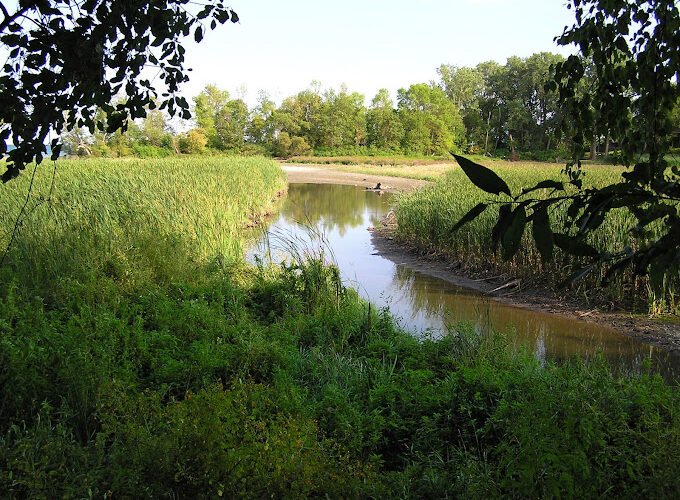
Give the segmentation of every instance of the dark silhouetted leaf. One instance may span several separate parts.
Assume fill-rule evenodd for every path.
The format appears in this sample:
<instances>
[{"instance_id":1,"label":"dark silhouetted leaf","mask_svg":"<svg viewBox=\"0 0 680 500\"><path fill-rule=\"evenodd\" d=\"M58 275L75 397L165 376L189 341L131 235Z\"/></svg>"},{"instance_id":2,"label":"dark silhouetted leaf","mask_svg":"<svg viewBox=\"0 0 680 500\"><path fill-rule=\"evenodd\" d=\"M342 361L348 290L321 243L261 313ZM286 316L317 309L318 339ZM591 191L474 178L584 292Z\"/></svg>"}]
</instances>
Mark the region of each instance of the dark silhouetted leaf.
<instances>
[{"instance_id":1,"label":"dark silhouetted leaf","mask_svg":"<svg viewBox=\"0 0 680 500\"><path fill-rule=\"evenodd\" d=\"M541 181L534 186L530 188L526 188L522 189L521 194L524 195L536 190L541 189L550 189L563 190L564 186L562 182L551 180L545 180Z\"/></svg>"},{"instance_id":2,"label":"dark silhouetted leaf","mask_svg":"<svg viewBox=\"0 0 680 500\"><path fill-rule=\"evenodd\" d=\"M570 285L582 279L586 276L592 271L594 267L593 265L589 265L576 271L572 273L563 281L559 285L559 287L565 287Z\"/></svg>"},{"instance_id":3,"label":"dark silhouetted leaf","mask_svg":"<svg viewBox=\"0 0 680 500\"><path fill-rule=\"evenodd\" d=\"M542 205L535 209L532 219L532 235L543 262L547 262L552 260L554 243L553 234L550 225L549 217L546 205Z\"/></svg>"},{"instance_id":4,"label":"dark silhouetted leaf","mask_svg":"<svg viewBox=\"0 0 680 500\"><path fill-rule=\"evenodd\" d=\"M468 178L478 187L488 193L496 194L505 193L510 196L511 194L510 190L506 183L494 172L490 169L458 155L452 154Z\"/></svg>"},{"instance_id":5,"label":"dark silhouetted leaf","mask_svg":"<svg viewBox=\"0 0 680 500\"><path fill-rule=\"evenodd\" d=\"M451 230L451 233L455 232L459 229L464 225L473 220L482 213L484 212L488 205L484 203L480 203L476 205L461 218L454 226Z\"/></svg>"},{"instance_id":6,"label":"dark silhouetted leaf","mask_svg":"<svg viewBox=\"0 0 680 500\"><path fill-rule=\"evenodd\" d=\"M521 204L510 214L509 224L507 228L503 233L501 238L501 242L503 249L503 258L507 260L511 259L515 254L519 248L520 243L526 224L527 220L525 207Z\"/></svg>"},{"instance_id":7,"label":"dark silhouetted leaf","mask_svg":"<svg viewBox=\"0 0 680 500\"><path fill-rule=\"evenodd\" d=\"M622 273L632 262L632 256L628 256L613 264L615 265L610 266L605 275L602 281L603 285L607 285L612 278L617 274Z\"/></svg>"},{"instance_id":8,"label":"dark silhouetted leaf","mask_svg":"<svg viewBox=\"0 0 680 500\"><path fill-rule=\"evenodd\" d=\"M495 254L499 242L503 234L507 227L512 210L510 205L501 205L499 212L499 217L497 222L492 230L492 249Z\"/></svg>"},{"instance_id":9,"label":"dark silhouetted leaf","mask_svg":"<svg viewBox=\"0 0 680 500\"><path fill-rule=\"evenodd\" d=\"M595 257L599 256L599 252L593 247L581 240L575 237L555 232L553 236L555 245L556 245L567 253L575 256L588 257Z\"/></svg>"}]
</instances>

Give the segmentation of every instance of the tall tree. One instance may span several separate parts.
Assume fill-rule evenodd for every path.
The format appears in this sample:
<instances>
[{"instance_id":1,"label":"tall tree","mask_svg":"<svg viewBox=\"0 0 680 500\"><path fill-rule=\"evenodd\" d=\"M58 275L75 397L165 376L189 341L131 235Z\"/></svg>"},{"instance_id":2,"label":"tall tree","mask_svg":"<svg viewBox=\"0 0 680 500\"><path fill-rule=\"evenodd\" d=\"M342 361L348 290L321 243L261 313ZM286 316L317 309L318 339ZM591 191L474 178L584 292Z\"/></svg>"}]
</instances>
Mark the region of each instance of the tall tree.
<instances>
[{"instance_id":1,"label":"tall tree","mask_svg":"<svg viewBox=\"0 0 680 500\"><path fill-rule=\"evenodd\" d=\"M443 89L454 104L461 112L478 108L479 100L485 86L484 76L477 68L461 67L450 65L441 65L437 70L441 80L441 84Z\"/></svg>"},{"instance_id":2,"label":"tall tree","mask_svg":"<svg viewBox=\"0 0 680 500\"><path fill-rule=\"evenodd\" d=\"M380 89L372 101L371 106L367 113L367 138L369 145L382 149L395 150L400 148L404 132L403 126L395 109L388 90L384 89Z\"/></svg>"},{"instance_id":3,"label":"tall tree","mask_svg":"<svg viewBox=\"0 0 680 500\"><path fill-rule=\"evenodd\" d=\"M244 101L240 99L235 99L229 101L220 108L216 110L215 117L215 128L218 148L223 150L240 151L245 141L246 129L248 121L248 108Z\"/></svg>"},{"instance_id":4,"label":"tall tree","mask_svg":"<svg viewBox=\"0 0 680 500\"><path fill-rule=\"evenodd\" d=\"M261 145L270 150L273 148L275 133L275 127L274 114L276 110L276 106L267 93L261 90L258 97L258 103L251 113L246 132L247 138L250 142Z\"/></svg>"},{"instance_id":5,"label":"tall tree","mask_svg":"<svg viewBox=\"0 0 680 500\"><path fill-rule=\"evenodd\" d=\"M207 85L198 95L194 97L194 107L195 119L198 127L202 129L208 140L209 147L219 149L221 145L217 132L216 125L216 117L227 104L230 99L230 95L228 91L220 89L215 85Z\"/></svg>"},{"instance_id":6,"label":"tall tree","mask_svg":"<svg viewBox=\"0 0 680 500\"><path fill-rule=\"evenodd\" d=\"M319 135L320 145L335 148L345 146L358 146L364 144L366 139L366 112L364 104L364 96L356 92L350 93L344 85L338 93L333 89L329 89L325 92L320 110Z\"/></svg>"},{"instance_id":7,"label":"tall tree","mask_svg":"<svg viewBox=\"0 0 680 500\"><path fill-rule=\"evenodd\" d=\"M320 135L320 118L322 103L322 96L320 95L318 86L313 81L312 88L300 92L294 96L289 97L285 99L275 113L274 120L276 124L277 132L286 132L292 138L297 136L304 138L306 143L313 147L317 147L321 144Z\"/></svg>"},{"instance_id":8,"label":"tall tree","mask_svg":"<svg viewBox=\"0 0 680 500\"><path fill-rule=\"evenodd\" d=\"M453 149L458 151L464 140L465 132L463 122L458 110L448 98L442 89L435 85L415 84L406 89L399 89L398 94L398 103L399 115L404 128L404 137L402 141L402 147L406 150L428 155L437 154L444 154Z\"/></svg>"}]
</instances>

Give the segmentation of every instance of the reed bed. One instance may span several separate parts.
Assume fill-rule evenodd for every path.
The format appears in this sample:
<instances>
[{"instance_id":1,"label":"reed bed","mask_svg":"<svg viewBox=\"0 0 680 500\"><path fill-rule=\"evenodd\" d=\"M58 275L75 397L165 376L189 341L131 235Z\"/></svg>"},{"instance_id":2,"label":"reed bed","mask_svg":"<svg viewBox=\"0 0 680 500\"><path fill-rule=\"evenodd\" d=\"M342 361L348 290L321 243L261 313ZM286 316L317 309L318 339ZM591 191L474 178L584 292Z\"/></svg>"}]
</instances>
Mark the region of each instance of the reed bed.
<instances>
[{"instance_id":1,"label":"reed bed","mask_svg":"<svg viewBox=\"0 0 680 500\"><path fill-rule=\"evenodd\" d=\"M466 268L483 273L504 274L521 278L526 281L553 289L573 271L579 267L579 262L559 251L550 263L543 263L527 227L520 252L509 262L503 262L501 254L492 252L491 236L492 228L497 220L498 210L492 206L474 221L455 233L451 231L456 222L476 204L489 199L488 195L474 186L467 178L459 167L454 167L434 185L400 197L395 210L398 222L398 234L402 239L414 242L420 247L438 250L448 258L460 261ZM656 312L677 312L678 305L673 298L672 291L664 297L655 296L644 280L625 273L605 288L594 290L592 286L600 281L603 271L591 275L575 288L577 294L587 301L619 307L624 306L633 310ZM610 212L606 221L590 238L589 242L597 248L611 252L621 251L626 245L633 248L637 245L630 232L636 221L625 208ZM489 162L485 165L496 171L508 184L514 193L545 178L561 179L561 166L536 163L513 164L506 162ZM623 171L622 167L599 165L585 167L585 185L602 186L617 180ZM561 206L550 214L554 231L561 231L566 217L566 206ZM547 189L535 195L548 196Z\"/></svg>"},{"instance_id":2,"label":"reed bed","mask_svg":"<svg viewBox=\"0 0 680 500\"><path fill-rule=\"evenodd\" d=\"M169 280L175 271L177 254L185 255L197 263L216 258L226 262L241 259L243 254L244 229L272 210L277 194L286 190L285 175L275 162L262 158L174 158L156 160L110 159L57 161L56 171L51 163L43 163L36 171L32 192L5 260L3 273L26 286L43 287L57 279L104 273L123 280L142 272L166 274ZM0 244L3 251L10 241L31 181L32 166L20 178L5 185L0 208Z\"/></svg>"}]
</instances>

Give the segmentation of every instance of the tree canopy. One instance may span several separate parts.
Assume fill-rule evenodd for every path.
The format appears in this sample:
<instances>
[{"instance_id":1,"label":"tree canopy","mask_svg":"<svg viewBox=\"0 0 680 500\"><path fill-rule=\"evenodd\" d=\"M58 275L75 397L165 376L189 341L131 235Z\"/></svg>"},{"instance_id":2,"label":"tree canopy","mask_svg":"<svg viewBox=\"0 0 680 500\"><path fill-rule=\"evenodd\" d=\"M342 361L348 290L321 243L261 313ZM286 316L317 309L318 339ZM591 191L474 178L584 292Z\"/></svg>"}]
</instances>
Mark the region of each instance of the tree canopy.
<instances>
[{"instance_id":1,"label":"tree canopy","mask_svg":"<svg viewBox=\"0 0 680 500\"><path fill-rule=\"evenodd\" d=\"M0 2L0 43L9 55L0 78L0 159L6 158L7 169L2 175L3 182L13 178L31 161L40 162L47 151L45 143L54 134L51 144L52 157L57 158L60 150L59 133L84 127L92 133L97 130L109 133L126 129L129 120L146 116L147 110L155 108L158 99L160 109L189 118L189 103L178 93L180 85L188 80L182 39L189 36L200 43L206 31L228 21L238 22L238 15L221 0L207 0L198 4L189 0L22 0L10 11L7 2ZM106 123L98 119L98 108L106 113ZM120 92L125 98L115 104L111 103ZM157 87L163 87L159 96Z\"/></svg>"}]
</instances>

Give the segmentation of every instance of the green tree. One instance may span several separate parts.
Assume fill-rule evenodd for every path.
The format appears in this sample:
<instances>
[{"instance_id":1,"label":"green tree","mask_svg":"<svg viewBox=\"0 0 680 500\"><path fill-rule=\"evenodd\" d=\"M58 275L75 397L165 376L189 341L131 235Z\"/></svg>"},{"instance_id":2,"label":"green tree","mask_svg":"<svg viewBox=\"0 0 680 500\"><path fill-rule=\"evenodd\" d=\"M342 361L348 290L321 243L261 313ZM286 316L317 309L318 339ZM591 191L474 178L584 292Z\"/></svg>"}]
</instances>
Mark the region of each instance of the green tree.
<instances>
[{"instance_id":1,"label":"green tree","mask_svg":"<svg viewBox=\"0 0 680 500\"><path fill-rule=\"evenodd\" d=\"M130 120L142 117L159 95L143 70L150 65L157 67L165 88L159 105L172 115L179 113L184 119L189 117L189 104L179 93L179 86L188 79L181 39L192 34L195 41L200 42L207 28L214 29L218 23L238 22L237 14L221 0L209 0L199 5L189 0L92 0L84 2L75 0L46 1L42 0L21 0L17 6L1 3L0 40L10 55L0 77L0 159L6 158L6 170L2 177L3 182L13 178L32 160L40 162L46 152L45 142L51 132L56 134L82 127L94 133L95 128L103 129L103 124L97 122L95 116L97 107L104 109L108 116L106 132L126 129ZM59 155L60 142L59 138L52 140L53 158ZM115 106L111 103L118 92L125 92L125 99ZM17 148L8 151L10 141Z\"/></svg>"},{"instance_id":2,"label":"green tree","mask_svg":"<svg viewBox=\"0 0 680 500\"><path fill-rule=\"evenodd\" d=\"M229 150L240 151L245 141L246 128L248 123L248 108L244 101L240 99L235 99L229 101L216 111L214 121L218 148L224 150Z\"/></svg>"},{"instance_id":3,"label":"green tree","mask_svg":"<svg viewBox=\"0 0 680 500\"><path fill-rule=\"evenodd\" d=\"M178 140L180 152L186 154L199 154L204 152L208 142L207 136L203 130L199 128L195 128L190 130L184 134L180 135Z\"/></svg>"},{"instance_id":4,"label":"green tree","mask_svg":"<svg viewBox=\"0 0 680 500\"><path fill-rule=\"evenodd\" d=\"M275 112L274 117L277 133L286 132L291 137L302 137L313 148L317 147L321 145L321 110L323 102L322 97L319 92L318 85L313 81L311 89L302 91L295 95L284 99L281 105Z\"/></svg>"},{"instance_id":5,"label":"green tree","mask_svg":"<svg viewBox=\"0 0 680 500\"><path fill-rule=\"evenodd\" d=\"M162 148L170 149L172 146L172 133L167 121L165 113L157 109L148 111L139 128L138 137L137 141L142 144Z\"/></svg>"},{"instance_id":6,"label":"green tree","mask_svg":"<svg viewBox=\"0 0 680 500\"><path fill-rule=\"evenodd\" d=\"M404 133L404 128L395 109L387 89L380 89L372 101L370 109L367 112L367 140L369 145L384 150L396 150L400 148Z\"/></svg>"},{"instance_id":7,"label":"green tree","mask_svg":"<svg viewBox=\"0 0 680 500\"><path fill-rule=\"evenodd\" d=\"M484 76L477 68L459 67L451 65L442 65L436 70L440 77L443 90L461 112L470 110L477 109L479 104L479 99L483 91L485 85Z\"/></svg>"},{"instance_id":8,"label":"green tree","mask_svg":"<svg viewBox=\"0 0 680 500\"><path fill-rule=\"evenodd\" d=\"M430 155L435 154L444 154L452 149L457 150L461 147L464 141L465 133L463 122L459 112L440 87L435 85L415 84L406 89L398 89L398 106L400 119L404 129L402 144L404 150Z\"/></svg>"},{"instance_id":9,"label":"green tree","mask_svg":"<svg viewBox=\"0 0 680 500\"><path fill-rule=\"evenodd\" d=\"M338 93L331 88L325 92L319 113L319 145L332 148L336 148L344 146L355 146L364 145L366 138L366 110L364 104L364 96L356 92L350 93L344 85Z\"/></svg>"},{"instance_id":10,"label":"green tree","mask_svg":"<svg viewBox=\"0 0 680 500\"><path fill-rule=\"evenodd\" d=\"M246 130L247 141L263 146L270 151L273 148L276 129L274 118L276 107L275 103L271 100L266 92L260 92L258 99L258 105L252 110Z\"/></svg>"},{"instance_id":11,"label":"green tree","mask_svg":"<svg viewBox=\"0 0 680 500\"><path fill-rule=\"evenodd\" d=\"M201 93L194 97L194 110L197 126L203 130L208 140L208 145L213 148L221 149L221 145L216 128L216 117L231 99L228 91L219 89L216 85L207 85Z\"/></svg>"}]
</instances>

